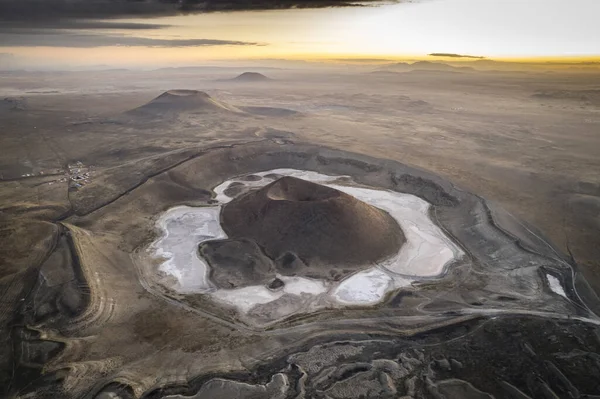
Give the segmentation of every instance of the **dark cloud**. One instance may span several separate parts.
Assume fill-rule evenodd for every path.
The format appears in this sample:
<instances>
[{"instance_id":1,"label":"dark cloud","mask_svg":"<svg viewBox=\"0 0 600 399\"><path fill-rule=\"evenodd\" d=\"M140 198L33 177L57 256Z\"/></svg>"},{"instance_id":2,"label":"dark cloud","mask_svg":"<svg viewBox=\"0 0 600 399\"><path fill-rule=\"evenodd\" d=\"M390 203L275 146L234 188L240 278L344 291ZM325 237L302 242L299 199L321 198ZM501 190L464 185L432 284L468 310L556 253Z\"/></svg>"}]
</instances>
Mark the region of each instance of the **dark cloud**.
<instances>
[{"instance_id":1,"label":"dark cloud","mask_svg":"<svg viewBox=\"0 0 600 399\"><path fill-rule=\"evenodd\" d=\"M90 48L108 46L121 46L168 47L188 47L232 45L239 46L260 46L265 44L251 42L209 39L169 39L149 38L112 34L108 35L70 32L68 31L64 32L40 29L29 31L25 34L6 33L1 35L3 47L24 47L45 46L79 48Z\"/></svg>"},{"instance_id":2,"label":"dark cloud","mask_svg":"<svg viewBox=\"0 0 600 399\"><path fill-rule=\"evenodd\" d=\"M27 22L45 20L62 21L70 19L96 19L130 17L147 17L199 12L245 10L336 7L355 6L360 4L347 0L0 0L0 20ZM380 0L361 0L361 4L368 2L376 2Z\"/></svg>"},{"instance_id":3,"label":"dark cloud","mask_svg":"<svg viewBox=\"0 0 600 399\"><path fill-rule=\"evenodd\" d=\"M0 0L0 19L8 21L16 21L33 22L50 20L51 21L64 21L70 19L84 18L82 19L136 16L169 14L178 10L179 6L177 1L164 1L160 0L152 1L120 0Z\"/></svg>"},{"instance_id":4,"label":"dark cloud","mask_svg":"<svg viewBox=\"0 0 600 399\"><path fill-rule=\"evenodd\" d=\"M12 21L4 21L0 27L0 33L8 32L9 33L14 32L18 33L26 30L49 29L89 30L154 30L169 27L169 25L150 23L142 23L124 22L113 20L96 20L74 19L62 19L54 21L50 20Z\"/></svg>"},{"instance_id":5,"label":"dark cloud","mask_svg":"<svg viewBox=\"0 0 600 399\"><path fill-rule=\"evenodd\" d=\"M149 21L153 17L217 11L252 10L331 7L357 5L347 0L0 0L0 47L31 46L74 47L82 48L108 46L190 47L197 46L238 45L265 45L258 43L201 39L176 39L134 37L118 31L158 30L169 26ZM125 22L118 18L147 18L148 20L137 23ZM361 0L363 4L380 0Z\"/></svg>"},{"instance_id":6,"label":"dark cloud","mask_svg":"<svg viewBox=\"0 0 600 399\"><path fill-rule=\"evenodd\" d=\"M481 56L464 55L460 54L448 53L432 53L427 55L430 55L428 56L440 57L459 58L479 59L485 59L485 57Z\"/></svg>"}]
</instances>

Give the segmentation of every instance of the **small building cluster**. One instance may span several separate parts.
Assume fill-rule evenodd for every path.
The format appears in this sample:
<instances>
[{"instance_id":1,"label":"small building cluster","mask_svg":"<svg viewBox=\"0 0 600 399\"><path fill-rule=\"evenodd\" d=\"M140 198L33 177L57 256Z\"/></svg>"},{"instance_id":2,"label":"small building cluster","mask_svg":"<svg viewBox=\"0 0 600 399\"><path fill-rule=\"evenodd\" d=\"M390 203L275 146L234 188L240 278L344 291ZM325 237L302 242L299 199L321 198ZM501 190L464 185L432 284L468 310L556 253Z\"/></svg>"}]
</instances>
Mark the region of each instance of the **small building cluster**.
<instances>
[{"instance_id":1,"label":"small building cluster","mask_svg":"<svg viewBox=\"0 0 600 399\"><path fill-rule=\"evenodd\" d=\"M85 166L82 162L78 161L73 164L68 164L67 167L68 178L70 182L70 187L75 188L79 188L89 183L92 171L92 166Z\"/></svg>"}]
</instances>

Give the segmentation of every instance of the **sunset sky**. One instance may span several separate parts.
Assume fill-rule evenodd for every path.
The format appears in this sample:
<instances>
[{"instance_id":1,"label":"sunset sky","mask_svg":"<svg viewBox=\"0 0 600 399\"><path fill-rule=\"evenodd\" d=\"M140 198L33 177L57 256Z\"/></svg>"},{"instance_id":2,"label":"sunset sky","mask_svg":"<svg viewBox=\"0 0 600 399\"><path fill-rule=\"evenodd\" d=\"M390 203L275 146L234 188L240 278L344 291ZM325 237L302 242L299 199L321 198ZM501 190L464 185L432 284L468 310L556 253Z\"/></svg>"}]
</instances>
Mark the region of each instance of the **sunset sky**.
<instances>
[{"instance_id":1,"label":"sunset sky","mask_svg":"<svg viewBox=\"0 0 600 399\"><path fill-rule=\"evenodd\" d=\"M229 60L274 58L311 60L347 57L396 59L413 58L426 58L428 53L453 53L483 56L497 59L547 57L554 59L564 57L600 57L600 0L423 0L406 3L353 7L226 12L132 18L119 15L91 20L74 18L29 22L23 17L5 22L0 30L0 66L73 65L149 66L192 65L213 60Z\"/></svg>"}]
</instances>

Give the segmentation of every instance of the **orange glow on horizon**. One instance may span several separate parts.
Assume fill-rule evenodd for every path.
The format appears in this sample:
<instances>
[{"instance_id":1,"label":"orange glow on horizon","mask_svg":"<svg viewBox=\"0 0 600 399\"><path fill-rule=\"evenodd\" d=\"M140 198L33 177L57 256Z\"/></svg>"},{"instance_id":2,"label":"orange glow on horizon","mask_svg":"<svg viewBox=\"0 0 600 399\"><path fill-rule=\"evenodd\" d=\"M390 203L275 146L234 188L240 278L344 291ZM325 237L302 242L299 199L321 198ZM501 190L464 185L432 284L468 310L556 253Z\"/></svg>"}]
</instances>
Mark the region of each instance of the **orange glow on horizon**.
<instances>
[{"instance_id":1,"label":"orange glow on horizon","mask_svg":"<svg viewBox=\"0 0 600 399\"><path fill-rule=\"evenodd\" d=\"M474 58L463 58L430 56L426 54L389 54L331 53L327 52L311 53L296 53L281 51L270 51L269 46L217 46L195 47L117 47L70 48L64 47L29 47L0 49L27 59L41 58L47 61L84 60L86 64L105 64L107 59L117 60L120 65L140 66L158 64L163 65L190 65L201 64L213 61L237 61L250 60L254 61L267 59L315 62L377 64L393 62L404 62L427 61L438 62L467 63L479 60ZM524 57L485 57L480 60L520 63L527 64L542 64L547 63L556 65L563 64L567 65L578 64L593 66L597 63L600 68L600 55L598 56L548 56Z\"/></svg>"},{"instance_id":2,"label":"orange glow on horizon","mask_svg":"<svg viewBox=\"0 0 600 399\"><path fill-rule=\"evenodd\" d=\"M14 64L38 66L62 66L109 65L113 67L139 67L184 66L233 61L272 59L324 62L369 63L435 61L458 63L478 61L473 58L437 57L426 55L431 53L462 54L484 57L488 60L532 64L586 64L591 67L600 62L600 27L594 17L600 13L600 0L572 0L583 4L579 7L557 0L542 13L534 2L506 2L502 0L473 1L469 0L445 0L367 7L279 10L200 14L152 18L159 29L84 30L75 35L59 33L52 43L53 47L33 46L47 41L39 40L40 35L31 35L26 46L0 46L0 53L12 54ZM147 23L148 19L128 19L120 21L134 24ZM194 40L205 41L212 45L188 46ZM118 46L118 43L133 44L138 46ZM242 43L237 45L222 45L228 42ZM17 43L24 42L21 36Z\"/></svg>"}]
</instances>

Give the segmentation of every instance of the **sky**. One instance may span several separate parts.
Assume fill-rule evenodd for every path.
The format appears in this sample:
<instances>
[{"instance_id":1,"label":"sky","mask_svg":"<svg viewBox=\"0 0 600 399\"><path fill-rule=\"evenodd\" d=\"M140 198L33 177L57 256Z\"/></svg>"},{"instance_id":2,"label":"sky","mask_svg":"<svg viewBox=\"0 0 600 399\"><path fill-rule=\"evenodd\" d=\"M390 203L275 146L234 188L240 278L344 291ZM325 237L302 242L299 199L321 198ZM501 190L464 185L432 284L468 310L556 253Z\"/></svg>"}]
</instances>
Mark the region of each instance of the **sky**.
<instances>
[{"instance_id":1,"label":"sky","mask_svg":"<svg viewBox=\"0 0 600 399\"><path fill-rule=\"evenodd\" d=\"M139 10L99 8L83 8L68 12L54 6L55 12L31 7L22 9L6 8L10 1L32 2L36 0L0 0L0 16L4 8L4 21L0 21L0 67L52 65L56 66L105 65L120 67L140 67L196 65L216 60L268 59L321 60L347 58L426 59L430 53L447 53L479 56L497 59L531 59L539 56L554 59L580 57L600 58L600 0L417 0L392 4L368 3L363 7L342 7L324 8L320 0L299 0L288 9L270 10L273 6L267 2L235 3L235 8L244 11L205 12L182 15L180 10L157 8ZM264 10L243 10L250 4L259 4ZM165 7L161 1L156 7Z\"/></svg>"}]
</instances>

